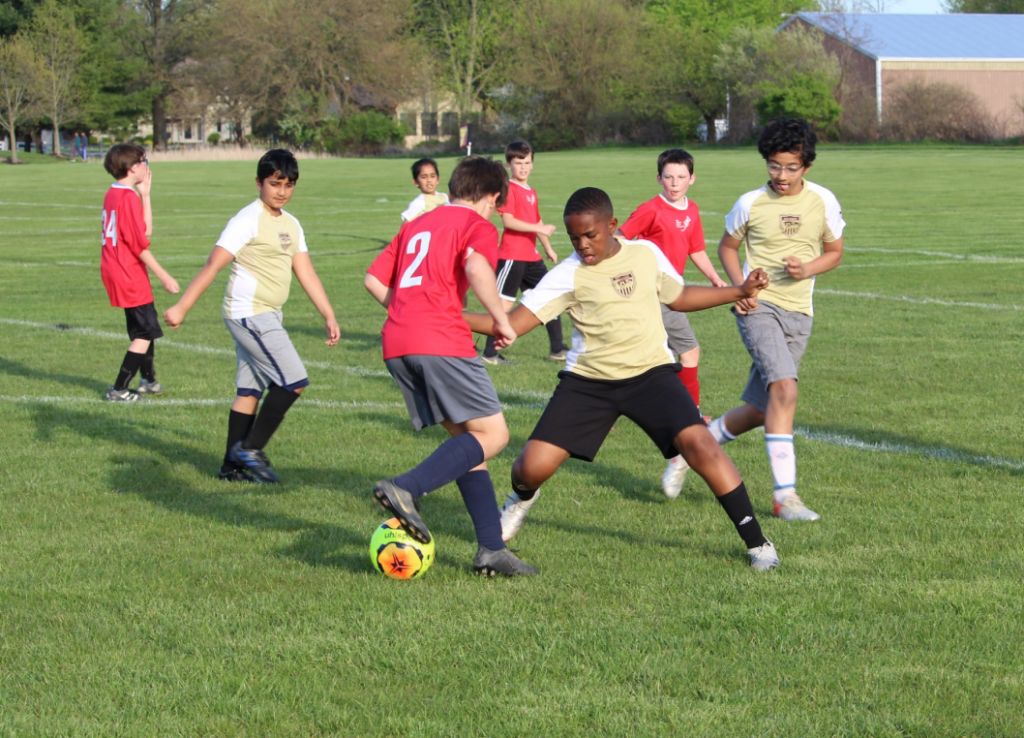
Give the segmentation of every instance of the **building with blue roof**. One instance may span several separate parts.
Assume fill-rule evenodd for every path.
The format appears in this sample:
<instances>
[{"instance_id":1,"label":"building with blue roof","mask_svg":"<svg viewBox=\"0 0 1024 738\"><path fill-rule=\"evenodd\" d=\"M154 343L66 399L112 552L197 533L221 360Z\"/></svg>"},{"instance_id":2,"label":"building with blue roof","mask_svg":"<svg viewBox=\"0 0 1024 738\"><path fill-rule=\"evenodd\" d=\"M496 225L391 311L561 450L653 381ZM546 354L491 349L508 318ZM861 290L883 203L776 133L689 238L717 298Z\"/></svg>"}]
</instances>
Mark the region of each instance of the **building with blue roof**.
<instances>
[{"instance_id":1,"label":"building with blue roof","mask_svg":"<svg viewBox=\"0 0 1024 738\"><path fill-rule=\"evenodd\" d=\"M1019 131L1024 125L1024 15L994 14L944 14L938 15L821 13L801 12L790 17L778 30L799 26L815 28L825 33L825 49L842 60L847 72L862 85L873 90L879 122L884 119L886 93L915 77L927 83L939 81L963 86L975 94L989 113L1011 131Z\"/></svg>"}]
</instances>

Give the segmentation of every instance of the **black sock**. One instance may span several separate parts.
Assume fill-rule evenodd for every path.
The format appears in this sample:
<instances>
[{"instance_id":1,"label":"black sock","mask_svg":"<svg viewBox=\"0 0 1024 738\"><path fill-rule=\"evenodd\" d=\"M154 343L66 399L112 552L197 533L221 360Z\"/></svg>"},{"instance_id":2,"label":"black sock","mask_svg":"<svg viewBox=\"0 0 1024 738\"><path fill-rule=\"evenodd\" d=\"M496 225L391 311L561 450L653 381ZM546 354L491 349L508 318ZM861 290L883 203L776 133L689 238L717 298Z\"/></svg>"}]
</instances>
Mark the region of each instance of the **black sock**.
<instances>
[{"instance_id":1,"label":"black sock","mask_svg":"<svg viewBox=\"0 0 1024 738\"><path fill-rule=\"evenodd\" d=\"M254 423L256 418L255 414L249 415L231 410L229 416L227 443L222 469L229 470L237 466L234 462L230 460L229 454L232 447L237 443L244 440L249 433Z\"/></svg>"},{"instance_id":2,"label":"black sock","mask_svg":"<svg viewBox=\"0 0 1024 738\"><path fill-rule=\"evenodd\" d=\"M146 355L129 351L125 355L125 356L117 378L114 385L114 390L123 390L127 389L137 371L138 371Z\"/></svg>"},{"instance_id":3,"label":"black sock","mask_svg":"<svg viewBox=\"0 0 1024 738\"><path fill-rule=\"evenodd\" d=\"M155 341L151 341L142 361L140 369L141 377L146 381L151 383L156 381L154 366Z\"/></svg>"},{"instance_id":4,"label":"black sock","mask_svg":"<svg viewBox=\"0 0 1024 738\"><path fill-rule=\"evenodd\" d=\"M270 439L284 418L287 411L298 398L298 394L293 391L272 385L260 408L256 420L243 443L243 449L263 449L268 444Z\"/></svg>"},{"instance_id":5,"label":"black sock","mask_svg":"<svg viewBox=\"0 0 1024 738\"><path fill-rule=\"evenodd\" d=\"M744 484L741 482L739 486L727 494L716 498L720 503L736 527L737 531L749 549L759 547L767 541L762 532L756 518Z\"/></svg>"},{"instance_id":6,"label":"black sock","mask_svg":"<svg viewBox=\"0 0 1024 738\"><path fill-rule=\"evenodd\" d=\"M558 353L566 349L563 339L563 332L560 315L545 324L549 340L550 354Z\"/></svg>"},{"instance_id":7,"label":"black sock","mask_svg":"<svg viewBox=\"0 0 1024 738\"><path fill-rule=\"evenodd\" d=\"M513 490L522 501L527 501L533 498L536 494L539 488L533 489L526 488L526 485L516 479L515 472L513 467L511 483Z\"/></svg>"},{"instance_id":8,"label":"black sock","mask_svg":"<svg viewBox=\"0 0 1024 738\"><path fill-rule=\"evenodd\" d=\"M497 350L495 347L495 337L488 337L486 343L483 355L487 357L492 358L498 354Z\"/></svg>"},{"instance_id":9,"label":"black sock","mask_svg":"<svg viewBox=\"0 0 1024 738\"><path fill-rule=\"evenodd\" d=\"M501 537L501 525L492 481L487 470L468 471L455 480L474 525L479 545L492 550L500 550L506 547Z\"/></svg>"}]
</instances>

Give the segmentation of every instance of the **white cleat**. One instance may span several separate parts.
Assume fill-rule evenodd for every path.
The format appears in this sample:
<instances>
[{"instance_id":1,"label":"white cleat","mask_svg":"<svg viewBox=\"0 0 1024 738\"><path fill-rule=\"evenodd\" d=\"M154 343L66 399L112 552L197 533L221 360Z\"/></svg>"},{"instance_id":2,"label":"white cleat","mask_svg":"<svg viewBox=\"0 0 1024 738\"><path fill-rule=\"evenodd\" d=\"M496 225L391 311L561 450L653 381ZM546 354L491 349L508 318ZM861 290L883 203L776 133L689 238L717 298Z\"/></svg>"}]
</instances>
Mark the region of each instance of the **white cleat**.
<instances>
[{"instance_id":1,"label":"white cleat","mask_svg":"<svg viewBox=\"0 0 1024 738\"><path fill-rule=\"evenodd\" d=\"M805 506L799 496L794 493L787 495L781 502L774 502L773 507L773 513L775 517L780 518L786 521L815 521L820 519L820 515Z\"/></svg>"},{"instance_id":2,"label":"white cleat","mask_svg":"<svg viewBox=\"0 0 1024 738\"><path fill-rule=\"evenodd\" d=\"M507 543L518 533L525 519L530 508L541 494L539 488L530 500L522 500L516 492L510 493L499 512L502 530L502 540Z\"/></svg>"},{"instance_id":3,"label":"white cleat","mask_svg":"<svg viewBox=\"0 0 1024 738\"><path fill-rule=\"evenodd\" d=\"M678 455L671 459L662 476L662 489L667 498L673 499L678 497L682 490L686 474L690 467L681 455Z\"/></svg>"},{"instance_id":4,"label":"white cleat","mask_svg":"<svg viewBox=\"0 0 1024 738\"><path fill-rule=\"evenodd\" d=\"M767 540L764 544L755 548L748 549L748 553L751 558L751 568L757 571L765 571L779 567L780 561L775 548L772 542Z\"/></svg>"}]
</instances>

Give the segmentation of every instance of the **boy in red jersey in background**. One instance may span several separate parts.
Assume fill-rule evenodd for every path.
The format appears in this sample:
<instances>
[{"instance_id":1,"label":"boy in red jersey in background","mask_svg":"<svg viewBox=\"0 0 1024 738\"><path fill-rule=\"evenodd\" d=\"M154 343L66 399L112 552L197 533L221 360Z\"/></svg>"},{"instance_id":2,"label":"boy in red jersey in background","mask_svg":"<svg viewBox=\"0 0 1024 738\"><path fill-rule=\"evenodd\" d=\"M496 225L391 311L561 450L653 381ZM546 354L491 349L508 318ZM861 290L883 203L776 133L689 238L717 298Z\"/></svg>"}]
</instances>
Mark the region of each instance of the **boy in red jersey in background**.
<instances>
[{"instance_id":1,"label":"boy in red jersey in background","mask_svg":"<svg viewBox=\"0 0 1024 738\"><path fill-rule=\"evenodd\" d=\"M688 189L695 181L693 156L681 149L670 149L659 155L657 180L664 190L661 194L639 206L620 228L618 234L630 240L643 239L656 243L681 276L689 258L715 288L728 286L719 276L707 256L704 233L697 205L687 197ZM700 385L698 380L699 346L685 313L673 311L662 305L662 316L670 350L677 355L682 366L679 377L699 409L700 403ZM662 488L666 496L673 499L680 494L688 466L680 454L668 463L662 478Z\"/></svg>"},{"instance_id":2,"label":"boy in red jersey in background","mask_svg":"<svg viewBox=\"0 0 1024 738\"><path fill-rule=\"evenodd\" d=\"M441 423L452 437L413 470L376 484L372 493L384 508L394 514L408 533L421 542L430 542L430 534L419 513L420 497L455 481L474 523L479 546L472 565L480 574L529 575L538 573L510 552L502 540L499 513L486 462L504 448L510 438L495 389L476 350L471 331L462 315L463 301L470 286L492 319L499 346L511 345L515 338L495 283L493 267L497 261L498 233L488 219L507 197L508 178L500 163L472 155L456 166L449 183L451 202L406 224L368 270L364 284L373 297L388 309L388 317L382 329L384 362L402 391L415 430Z\"/></svg>"},{"instance_id":3,"label":"boy in red jersey in background","mask_svg":"<svg viewBox=\"0 0 1024 738\"><path fill-rule=\"evenodd\" d=\"M540 216L536 191L528 185L528 179L533 167L533 150L527 141L516 141L506 146L506 159L511 175L508 197L505 203L498 208L504 227L498 253L497 284L506 312L512 308L520 290L526 291L536 286L548 271L535 246L539 237L549 261L556 263L558 259L548 239L555 230L555 226L544 223ZM549 341L549 360L564 361L567 353L560 318L556 318L546 324ZM506 365L515 363L498 354L493 338L488 338L483 354L484 363Z\"/></svg>"},{"instance_id":4,"label":"boy in red jersey in background","mask_svg":"<svg viewBox=\"0 0 1024 738\"><path fill-rule=\"evenodd\" d=\"M101 275L112 306L125 309L128 334L131 342L114 385L108 389L104 399L113 402L137 402L142 395L159 395L164 390L156 380L154 366L154 341L163 336L156 313L147 267L155 274L167 292L177 294L180 286L158 263L149 248L152 231L152 212L150 196L152 175L148 167L145 149L135 144L117 144L108 151L104 163L106 169L116 181L107 192L103 203ZM141 369L141 378L137 391L128 388L133 378Z\"/></svg>"}]
</instances>

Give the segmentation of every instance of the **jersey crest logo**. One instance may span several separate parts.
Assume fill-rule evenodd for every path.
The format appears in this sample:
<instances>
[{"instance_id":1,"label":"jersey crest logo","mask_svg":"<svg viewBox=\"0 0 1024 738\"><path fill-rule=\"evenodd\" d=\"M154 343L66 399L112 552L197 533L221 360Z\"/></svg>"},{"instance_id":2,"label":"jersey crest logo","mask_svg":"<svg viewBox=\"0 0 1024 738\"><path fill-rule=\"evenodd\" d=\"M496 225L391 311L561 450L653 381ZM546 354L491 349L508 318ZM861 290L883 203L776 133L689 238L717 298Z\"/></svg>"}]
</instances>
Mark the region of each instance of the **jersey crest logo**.
<instances>
[{"instance_id":1,"label":"jersey crest logo","mask_svg":"<svg viewBox=\"0 0 1024 738\"><path fill-rule=\"evenodd\" d=\"M798 214L792 214L790 215L780 215L780 229L785 236L794 236L799 232L801 225L801 216Z\"/></svg>"},{"instance_id":2,"label":"jersey crest logo","mask_svg":"<svg viewBox=\"0 0 1024 738\"><path fill-rule=\"evenodd\" d=\"M636 286L636 278L632 271L628 273L612 277L611 279L613 287L618 294L626 299L632 296Z\"/></svg>"},{"instance_id":3,"label":"jersey crest logo","mask_svg":"<svg viewBox=\"0 0 1024 738\"><path fill-rule=\"evenodd\" d=\"M680 230L681 232L685 232L691 222L691 219L688 215L683 222L676 219L676 228Z\"/></svg>"},{"instance_id":4,"label":"jersey crest logo","mask_svg":"<svg viewBox=\"0 0 1024 738\"><path fill-rule=\"evenodd\" d=\"M537 200L535 195L529 194L526 198L528 203L532 205L536 203Z\"/></svg>"},{"instance_id":5,"label":"jersey crest logo","mask_svg":"<svg viewBox=\"0 0 1024 738\"><path fill-rule=\"evenodd\" d=\"M284 250L288 250L292 244L292 239L290 234L286 232L279 232L279 237L281 246Z\"/></svg>"}]
</instances>

